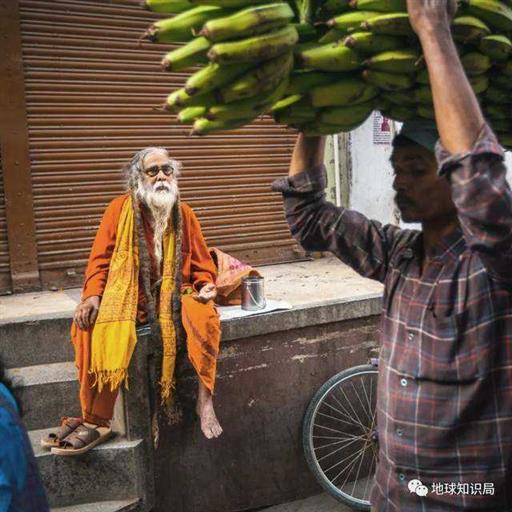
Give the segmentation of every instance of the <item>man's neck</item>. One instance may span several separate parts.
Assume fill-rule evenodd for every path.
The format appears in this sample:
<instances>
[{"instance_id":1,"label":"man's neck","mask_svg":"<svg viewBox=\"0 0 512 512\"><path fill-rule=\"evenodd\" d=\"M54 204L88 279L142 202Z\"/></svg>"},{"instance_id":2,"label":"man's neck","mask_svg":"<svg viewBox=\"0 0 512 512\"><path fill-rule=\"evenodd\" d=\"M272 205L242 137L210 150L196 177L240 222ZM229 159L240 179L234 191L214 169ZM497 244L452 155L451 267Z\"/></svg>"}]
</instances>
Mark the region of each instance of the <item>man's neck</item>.
<instances>
[{"instance_id":1,"label":"man's neck","mask_svg":"<svg viewBox=\"0 0 512 512\"><path fill-rule=\"evenodd\" d=\"M425 258L428 259L430 254L433 252L433 248L438 245L443 238L454 230L459 226L459 221L456 215L422 223L423 229L423 246Z\"/></svg>"}]
</instances>

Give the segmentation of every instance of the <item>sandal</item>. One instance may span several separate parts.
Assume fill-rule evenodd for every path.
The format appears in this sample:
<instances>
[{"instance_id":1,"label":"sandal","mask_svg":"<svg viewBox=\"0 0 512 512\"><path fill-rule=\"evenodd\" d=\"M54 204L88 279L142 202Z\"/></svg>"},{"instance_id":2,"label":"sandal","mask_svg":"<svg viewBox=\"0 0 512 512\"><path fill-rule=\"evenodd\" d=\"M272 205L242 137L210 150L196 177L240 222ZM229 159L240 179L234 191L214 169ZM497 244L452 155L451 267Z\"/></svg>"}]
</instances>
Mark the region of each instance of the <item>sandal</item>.
<instances>
[{"instance_id":1,"label":"sandal","mask_svg":"<svg viewBox=\"0 0 512 512\"><path fill-rule=\"evenodd\" d=\"M62 441L69 435L82 423L82 419L78 417L62 417L61 420L60 428L55 432L50 433L46 438L41 439L40 443L42 447L47 448L59 447Z\"/></svg>"},{"instance_id":2,"label":"sandal","mask_svg":"<svg viewBox=\"0 0 512 512\"><path fill-rule=\"evenodd\" d=\"M53 447L50 452L55 455L69 456L80 455L86 453L99 444L108 440L113 435L111 427L87 427L82 423L70 434L66 438L62 440L59 447Z\"/></svg>"}]
</instances>

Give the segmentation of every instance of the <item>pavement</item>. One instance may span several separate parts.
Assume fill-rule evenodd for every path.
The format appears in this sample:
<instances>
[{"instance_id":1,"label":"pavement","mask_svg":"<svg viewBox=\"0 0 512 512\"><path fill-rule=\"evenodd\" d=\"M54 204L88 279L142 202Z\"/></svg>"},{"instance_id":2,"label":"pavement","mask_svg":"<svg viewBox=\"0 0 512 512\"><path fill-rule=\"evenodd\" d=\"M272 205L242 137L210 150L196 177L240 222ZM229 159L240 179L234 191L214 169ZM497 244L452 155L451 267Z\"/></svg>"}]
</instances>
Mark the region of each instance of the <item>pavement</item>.
<instances>
[{"instance_id":1,"label":"pavement","mask_svg":"<svg viewBox=\"0 0 512 512\"><path fill-rule=\"evenodd\" d=\"M380 297L383 289L380 283L361 277L349 267L333 256L314 260L257 267L257 269L265 279L265 294L268 299L288 301L294 307L337 303L341 301ZM73 312L80 298L80 288L63 290L26 293L0 297L0 323L31 321L43 319L72 317Z\"/></svg>"},{"instance_id":2,"label":"pavement","mask_svg":"<svg viewBox=\"0 0 512 512\"><path fill-rule=\"evenodd\" d=\"M326 494L322 494L305 499L287 503L263 509L259 512L352 512L352 509L338 502L328 495Z\"/></svg>"}]
</instances>

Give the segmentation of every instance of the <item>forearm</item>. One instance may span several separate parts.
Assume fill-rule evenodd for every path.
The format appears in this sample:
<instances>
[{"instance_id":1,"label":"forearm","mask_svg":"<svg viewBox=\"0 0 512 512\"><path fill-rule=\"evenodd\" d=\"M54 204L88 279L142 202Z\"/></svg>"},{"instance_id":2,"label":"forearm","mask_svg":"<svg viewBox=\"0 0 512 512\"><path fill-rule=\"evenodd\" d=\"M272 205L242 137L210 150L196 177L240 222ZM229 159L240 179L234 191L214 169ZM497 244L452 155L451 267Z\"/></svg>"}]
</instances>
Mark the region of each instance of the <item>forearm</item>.
<instances>
[{"instance_id":1,"label":"forearm","mask_svg":"<svg viewBox=\"0 0 512 512\"><path fill-rule=\"evenodd\" d=\"M290 165L289 176L293 176L301 173L307 170L309 171L320 168L324 160L325 147L326 137L307 137L300 133L297 138Z\"/></svg>"},{"instance_id":2,"label":"forearm","mask_svg":"<svg viewBox=\"0 0 512 512\"><path fill-rule=\"evenodd\" d=\"M453 154L465 153L471 150L484 123L484 119L476 96L465 74L448 26L439 27L435 24L431 27L427 26L418 32L429 73L433 96L437 125L442 143L446 149Z\"/></svg>"}]
</instances>

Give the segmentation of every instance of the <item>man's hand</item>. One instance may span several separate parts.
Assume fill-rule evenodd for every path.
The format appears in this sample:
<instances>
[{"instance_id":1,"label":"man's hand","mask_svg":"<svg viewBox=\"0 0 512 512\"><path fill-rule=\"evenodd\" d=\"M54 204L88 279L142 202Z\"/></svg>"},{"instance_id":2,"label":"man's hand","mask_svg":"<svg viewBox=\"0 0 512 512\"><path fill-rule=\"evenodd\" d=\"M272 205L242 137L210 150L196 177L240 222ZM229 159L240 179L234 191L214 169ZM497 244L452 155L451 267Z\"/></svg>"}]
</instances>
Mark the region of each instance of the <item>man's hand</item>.
<instances>
[{"instance_id":1,"label":"man's hand","mask_svg":"<svg viewBox=\"0 0 512 512\"><path fill-rule=\"evenodd\" d=\"M407 7L411 24L414 30L419 36L426 31L440 30L443 31L449 30L450 23L457 10L457 4L456 0L407 0Z\"/></svg>"},{"instance_id":2,"label":"man's hand","mask_svg":"<svg viewBox=\"0 0 512 512\"><path fill-rule=\"evenodd\" d=\"M97 317L101 300L101 296L91 296L86 299L77 306L75 310L74 317L75 322L81 330L87 330L94 325Z\"/></svg>"},{"instance_id":3,"label":"man's hand","mask_svg":"<svg viewBox=\"0 0 512 512\"><path fill-rule=\"evenodd\" d=\"M211 300L215 299L217 295L217 290L215 284L211 283L206 283L201 289L198 294L193 294L192 297L197 301L204 304Z\"/></svg>"}]
</instances>

